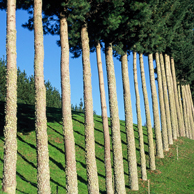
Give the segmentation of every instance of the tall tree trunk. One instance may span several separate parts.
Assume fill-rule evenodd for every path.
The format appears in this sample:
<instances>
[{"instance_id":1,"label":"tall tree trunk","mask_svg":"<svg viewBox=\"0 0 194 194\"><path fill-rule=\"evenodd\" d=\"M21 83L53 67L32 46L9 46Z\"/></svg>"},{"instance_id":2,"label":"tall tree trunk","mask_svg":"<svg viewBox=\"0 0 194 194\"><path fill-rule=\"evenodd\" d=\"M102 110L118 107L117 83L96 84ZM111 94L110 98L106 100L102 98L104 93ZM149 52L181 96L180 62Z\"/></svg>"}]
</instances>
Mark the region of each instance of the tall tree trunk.
<instances>
[{"instance_id":1,"label":"tall tree trunk","mask_svg":"<svg viewBox=\"0 0 194 194\"><path fill-rule=\"evenodd\" d=\"M153 65L153 56L154 55L150 54L148 56L149 63L150 81L152 97L152 103L154 119L154 125L156 137L156 156L158 156L160 158L164 158L163 149L161 133L160 126L159 112L158 107L157 94L156 90L155 79Z\"/></svg>"},{"instance_id":2,"label":"tall tree trunk","mask_svg":"<svg viewBox=\"0 0 194 194\"><path fill-rule=\"evenodd\" d=\"M162 130L163 146L164 151L169 151L168 142L167 130L166 119L165 109L164 105L163 92L161 76L161 71L160 66L159 55L157 52L155 55L156 59L157 73L158 88L159 96L160 112L161 120Z\"/></svg>"},{"instance_id":3,"label":"tall tree trunk","mask_svg":"<svg viewBox=\"0 0 194 194\"><path fill-rule=\"evenodd\" d=\"M99 193L98 177L97 170L95 154L95 148L94 131L93 110L92 88L91 79L90 55L89 43L89 39L87 29L87 25L86 23L82 26L81 33L82 53L83 73L84 94L85 117L85 144L86 153L85 158L86 156L86 165L88 184L88 192L91 193L95 194Z\"/></svg>"},{"instance_id":4,"label":"tall tree trunk","mask_svg":"<svg viewBox=\"0 0 194 194\"><path fill-rule=\"evenodd\" d=\"M131 190L139 190L138 181L137 165L136 158L136 149L135 142L133 125L132 110L131 101L130 86L128 72L128 67L127 54L126 54L121 57L122 72L123 90L125 113L125 125L127 137L127 145L128 161L129 179L129 183Z\"/></svg>"},{"instance_id":5,"label":"tall tree trunk","mask_svg":"<svg viewBox=\"0 0 194 194\"><path fill-rule=\"evenodd\" d=\"M194 110L193 103L192 96L190 88L190 86L188 83L187 88L188 94L189 96L189 100L191 105L191 109L193 118L194 120Z\"/></svg>"},{"instance_id":6,"label":"tall tree trunk","mask_svg":"<svg viewBox=\"0 0 194 194\"><path fill-rule=\"evenodd\" d=\"M183 129L183 135L181 136L185 137L186 127L184 118L184 114L182 104L181 96L180 87L181 87L179 83L178 86L178 98L179 102L180 112L182 116L182 120L184 128L183 126L184 131Z\"/></svg>"},{"instance_id":7,"label":"tall tree trunk","mask_svg":"<svg viewBox=\"0 0 194 194\"><path fill-rule=\"evenodd\" d=\"M51 193L50 188L50 177L49 160L48 143L47 130L46 107L46 89L44 83L43 63L44 59L43 35L42 18L42 1L40 0L35 0L34 3L34 42L35 52L34 65L35 87L35 128L36 132L37 154L37 181L38 193L43 194L47 194Z\"/></svg>"},{"instance_id":8,"label":"tall tree trunk","mask_svg":"<svg viewBox=\"0 0 194 194\"><path fill-rule=\"evenodd\" d=\"M140 154L141 166L141 170L142 180L147 180L146 163L144 147L144 142L142 126L141 112L140 105L140 99L138 86L137 71L136 52L133 52L133 65L134 79L134 83L136 98L136 108L137 116L138 126L139 140Z\"/></svg>"},{"instance_id":9,"label":"tall tree trunk","mask_svg":"<svg viewBox=\"0 0 194 194\"><path fill-rule=\"evenodd\" d=\"M149 158L149 165L151 170L155 170L156 169L155 162L154 146L153 139L153 133L152 129L150 113L149 106L148 96L146 86L145 74L144 70L143 57L143 56L140 52L139 56L140 66L141 71L142 87L144 99L144 103L146 115L146 121L148 137L148 142Z\"/></svg>"},{"instance_id":10,"label":"tall tree trunk","mask_svg":"<svg viewBox=\"0 0 194 194\"><path fill-rule=\"evenodd\" d=\"M71 107L71 96L70 87L69 66L69 50L68 33L68 29L67 20L66 16L61 13L60 24L60 30L61 52L61 79L62 101L62 109L63 125L63 129L65 148L65 157L66 161L65 163L66 179L66 183L67 193L71 194L74 193L78 193L77 178L76 166L75 151L75 146L73 130L72 122Z\"/></svg>"},{"instance_id":11,"label":"tall tree trunk","mask_svg":"<svg viewBox=\"0 0 194 194\"><path fill-rule=\"evenodd\" d=\"M167 54L165 54L165 58L166 72L167 83L168 89L170 109L171 121L171 125L172 129L173 139L175 139L176 141L177 137L177 129L176 120L175 116L176 117L174 109L175 109L175 107L173 95L172 84L170 76L170 74L169 69L170 71L169 64L169 56L168 58Z\"/></svg>"},{"instance_id":12,"label":"tall tree trunk","mask_svg":"<svg viewBox=\"0 0 194 194\"><path fill-rule=\"evenodd\" d=\"M186 99L185 96L184 87L185 86L181 85L181 91L182 95L183 107L184 116L185 126L186 130L185 128L186 137L190 138L190 134L189 131L190 127L187 111Z\"/></svg>"},{"instance_id":13,"label":"tall tree trunk","mask_svg":"<svg viewBox=\"0 0 194 194\"><path fill-rule=\"evenodd\" d=\"M160 63L161 67L162 81L163 90L164 102L166 114L167 129L168 135L168 141L169 145L172 145L173 144L172 131L171 121L170 114L169 103L167 90L167 86L166 77L164 63L163 55L164 54L160 53Z\"/></svg>"},{"instance_id":14,"label":"tall tree trunk","mask_svg":"<svg viewBox=\"0 0 194 194\"><path fill-rule=\"evenodd\" d=\"M97 62L99 79L99 84L101 101L102 119L103 123L104 139L104 154L105 152L104 159L105 163L106 179L106 190L107 194L113 194L112 177L111 158L110 147L110 143L109 128L108 123L107 110L105 93L104 82L102 65L101 56L101 47L99 41L96 47Z\"/></svg>"},{"instance_id":15,"label":"tall tree trunk","mask_svg":"<svg viewBox=\"0 0 194 194\"><path fill-rule=\"evenodd\" d=\"M119 194L120 193L124 194L126 193L125 188L125 182L124 175L123 162L122 147L121 143L120 130L120 122L119 117L118 106L116 88L116 84L114 66L113 61L112 44L105 43L106 60L107 76L108 83L109 101L110 112L111 122L112 137L113 157L114 177L114 192Z\"/></svg>"},{"instance_id":16,"label":"tall tree trunk","mask_svg":"<svg viewBox=\"0 0 194 194\"><path fill-rule=\"evenodd\" d=\"M4 155L3 178L3 191L9 194L15 194L16 188L16 172L17 150L17 141L16 137L17 133L17 77L16 54L16 12L16 0L7 0L7 38L6 43L7 65L7 70L6 95L5 116L5 120L4 135L5 139L4 150Z\"/></svg>"},{"instance_id":17,"label":"tall tree trunk","mask_svg":"<svg viewBox=\"0 0 194 194\"><path fill-rule=\"evenodd\" d=\"M177 114L177 118L179 130L180 136L183 136L184 127L183 123L183 119L181 114L180 112L180 108L178 100L178 96L177 87L176 76L175 69L174 60L172 56L171 58L171 69L172 73L173 85L174 91L175 101Z\"/></svg>"}]
</instances>

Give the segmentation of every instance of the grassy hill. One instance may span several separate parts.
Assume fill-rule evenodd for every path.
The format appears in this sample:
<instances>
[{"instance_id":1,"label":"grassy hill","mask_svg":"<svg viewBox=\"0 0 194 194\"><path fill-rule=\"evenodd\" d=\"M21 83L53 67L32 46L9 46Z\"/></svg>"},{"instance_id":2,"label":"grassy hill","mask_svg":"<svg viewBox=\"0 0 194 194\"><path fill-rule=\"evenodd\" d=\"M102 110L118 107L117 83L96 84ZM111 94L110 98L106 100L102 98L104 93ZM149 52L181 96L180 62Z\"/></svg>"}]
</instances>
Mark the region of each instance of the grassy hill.
<instances>
[{"instance_id":1,"label":"grassy hill","mask_svg":"<svg viewBox=\"0 0 194 194\"><path fill-rule=\"evenodd\" d=\"M167 193L171 194L174 193L178 194L187 193L189 194L194 192L194 141L186 138L179 138L178 141L175 141L169 152L165 153L165 159L156 159L157 171L150 171L148 161L147 163L148 177L151 183L151 193ZM18 141L17 176L17 193L32 194L37 193L36 169L37 165L36 160L36 146L34 116L34 106L22 104L18 104L18 131L17 135ZM61 115L61 109L53 108L47 108L48 131L50 162L51 184L52 193L55 194L57 189L59 194L65 193L65 173L64 169L65 165L63 137ZM79 194L83 194L87 193L87 184L85 158L85 154L84 150L85 146L84 133L84 114L79 112L73 112L73 122L76 150L76 155L78 179ZM95 128L96 157L100 189L100 193L105 193L105 178L104 155L104 145L102 124L102 120L100 116L94 116ZM123 158L125 174L126 188L127 193L147 193L147 181L141 181L139 150L137 125L134 125L136 145L140 191L130 191L128 185L127 150L126 142L125 121L120 121L123 152ZM0 182L2 182L3 170L3 151L4 139L3 135L4 117L4 103L0 101ZM144 140L146 157L148 160L148 154L147 131L144 126ZM177 161L176 150L178 145L179 157Z\"/></svg>"}]
</instances>

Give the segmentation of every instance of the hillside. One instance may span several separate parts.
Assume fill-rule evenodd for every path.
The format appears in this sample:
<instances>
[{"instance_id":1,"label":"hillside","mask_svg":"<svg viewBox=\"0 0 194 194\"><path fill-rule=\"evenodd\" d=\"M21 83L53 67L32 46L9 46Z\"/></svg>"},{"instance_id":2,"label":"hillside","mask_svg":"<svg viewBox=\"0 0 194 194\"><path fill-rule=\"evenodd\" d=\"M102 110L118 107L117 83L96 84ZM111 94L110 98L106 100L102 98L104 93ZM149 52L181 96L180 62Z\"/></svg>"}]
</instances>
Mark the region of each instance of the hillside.
<instances>
[{"instance_id":1,"label":"hillside","mask_svg":"<svg viewBox=\"0 0 194 194\"><path fill-rule=\"evenodd\" d=\"M178 141L175 141L169 152L165 153L165 159L157 159L157 171L150 171L148 163L147 162L148 178L151 182L151 193L177 193L194 193L194 179L193 181L194 173L193 169L194 167L194 141L186 138L179 138ZM36 143L34 127L34 106L22 104L18 104L18 150L17 173L17 193L30 194L37 193L36 186L37 185L36 178ZM59 194L65 193L65 174L64 169L65 165L64 150L61 114L61 109L53 108L47 108L48 132L50 161L51 185L52 193L55 194L57 189ZM73 112L73 123L76 148L76 153L79 193L83 194L87 193L87 185L84 146L85 148L84 131L84 113ZM105 178L103 138L102 120L100 116L94 116L95 126L96 157L99 179L100 193L105 193ZM127 151L125 127L125 122L121 120L121 133L123 149L123 157L125 172L126 189L128 193L147 193L147 181L143 181L139 178L140 189L138 192L130 191L128 185ZM4 140L3 136L4 116L4 103L0 101L0 182L2 181L3 171L3 150ZM137 125L134 125L136 144L139 176L140 178L140 166L139 151ZM144 126L144 138L146 156L148 160L148 155L147 132ZM176 150L178 145L179 157L177 161Z\"/></svg>"}]
</instances>

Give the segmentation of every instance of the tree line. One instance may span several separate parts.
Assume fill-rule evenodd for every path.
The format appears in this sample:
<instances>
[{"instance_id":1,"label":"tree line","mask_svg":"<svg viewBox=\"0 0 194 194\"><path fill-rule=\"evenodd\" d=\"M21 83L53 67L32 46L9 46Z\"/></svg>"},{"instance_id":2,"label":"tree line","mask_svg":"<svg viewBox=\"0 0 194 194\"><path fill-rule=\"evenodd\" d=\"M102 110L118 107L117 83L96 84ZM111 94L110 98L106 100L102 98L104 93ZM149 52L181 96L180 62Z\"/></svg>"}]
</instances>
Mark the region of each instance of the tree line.
<instances>
[{"instance_id":1,"label":"tree line","mask_svg":"<svg viewBox=\"0 0 194 194\"><path fill-rule=\"evenodd\" d=\"M194 20L194 2L190 0L165 0L155 1L151 0L145 1L122 0L108 1L94 0L64 1L20 0L16 1L12 0L5 1L1 0L0 9L7 9L7 48L6 112L4 133L5 137L4 162L3 190L9 193L15 193L16 187L16 164L17 142L16 135L17 85L15 15L16 7L27 10L31 15L27 23L22 26L34 31L34 45L35 51L34 66L36 131L37 151L37 183L38 193L50 193L50 182L49 159L46 117L46 91L44 83L43 66L44 51L43 34L55 34L60 36L59 46L61 47L61 78L62 100L62 113L64 137L66 169L66 185L67 193L78 193L75 150L71 111L69 64L69 51L76 57L82 56L83 70L85 129L85 156L89 193L99 193L99 187L95 153L92 88L91 81L90 52L96 51L99 80L104 136L106 183L106 193L117 193L122 194L126 193L123 166L123 161L118 110L115 75L113 59L114 54L121 62L125 116L125 123L127 139L127 153L129 176L129 185L132 190L139 190L135 145L133 125L127 55L133 52L133 67L138 125L141 166L141 178L147 181L146 163L143 138L139 92L137 78L137 55L139 57L148 136L149 158L149 166L150 170L156 170L155 157L163 158L164 154L178 137L185 136L194 140L194 132L193 128L194 114L192 95L190 84L193 82L194 52L193 26ZM101 56L101 48L104 52L106 60L106 69L107 73L112 145L113 153L113 169L111 165L109 131ZM154 145L144 68L143 55L148 56L149 69L155 132L157 141ZM158 87L158 95L156 88L153 61L156 60L156 67ZM160 118L158 107L160 105ZM159 102L156 96L159 95Z\"/></svg>"}]
</instances>

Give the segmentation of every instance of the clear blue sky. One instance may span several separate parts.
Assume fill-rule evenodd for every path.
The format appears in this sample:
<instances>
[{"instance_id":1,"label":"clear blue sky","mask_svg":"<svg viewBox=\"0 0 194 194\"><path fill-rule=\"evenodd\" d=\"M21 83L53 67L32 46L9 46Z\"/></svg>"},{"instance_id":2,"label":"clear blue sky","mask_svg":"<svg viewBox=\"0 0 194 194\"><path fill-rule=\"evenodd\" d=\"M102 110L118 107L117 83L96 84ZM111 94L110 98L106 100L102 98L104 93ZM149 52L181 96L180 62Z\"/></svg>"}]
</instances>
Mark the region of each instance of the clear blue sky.
<instances>
[{"instance_id":1,"label":"clear blue sky","mask_svg":"<svg viewBox=\"0 0 194 194\"><path fill-rule=\"evenodd\" d=\"M34 60L34 32L23 28L21 25L28 21L28 15L26 11L18 10L16 13L17 47L17 65L22 72L24 69L28 76L35 74L33 68ZM57 88L59 92L61 92L60 83L60 47L57 46L56 41L59 40L59 36L44 35L44 77L46 81L49 80L53 87ZM82 61L81 57L77 59L72 59L70 54L70 72L71 94L71 103L75 105L76 103L79 104L81 97L83 100L83 84ZM101 116L100 95L99 90L98 77L96 57L96 53L91 53L90 58L92 73L92 83L93 103L93 107L97 114ZM121 63L114 57L115 72L116 76L117 90L117 94L119 110L119 115L120 119L125 120L123 97L123 90L121 72ZM6 11L0 11L0 24L1 28L0 33L0 58L6 55ZM134 82L133 79L133 67L132 58L133 58L132 54L128 57L129 71L130 83L131 95L133 114L133 122L137 123L136 115ZM137 61L138 67L138 80L140 96L141 109L142 121L143 126L145 122L145 114L143 97L142 92L141 80L139 64L139 60ZM151 96L149 79L148 64L148 58L144 56L144 61L146 77L146 83L149 97L150 111L152 110ZM108 113L109 111L108 100L108 92L106 74L105 57L103 52L102 54L102 59L104 75L105 86L107 103ZM153 117L151 112L152 124L153 122Z\"/></svg>"}]
</instances>

